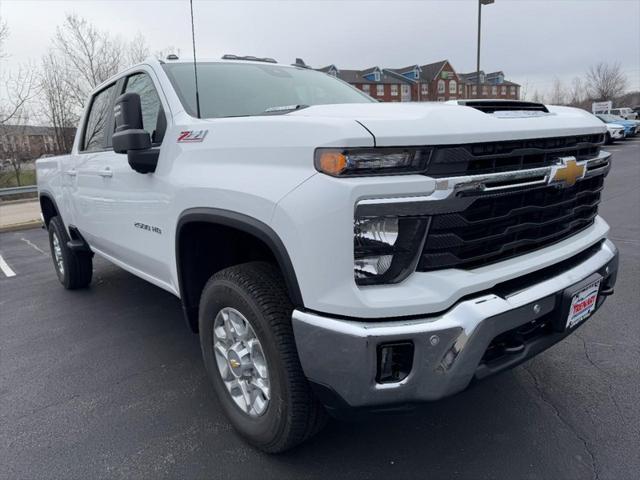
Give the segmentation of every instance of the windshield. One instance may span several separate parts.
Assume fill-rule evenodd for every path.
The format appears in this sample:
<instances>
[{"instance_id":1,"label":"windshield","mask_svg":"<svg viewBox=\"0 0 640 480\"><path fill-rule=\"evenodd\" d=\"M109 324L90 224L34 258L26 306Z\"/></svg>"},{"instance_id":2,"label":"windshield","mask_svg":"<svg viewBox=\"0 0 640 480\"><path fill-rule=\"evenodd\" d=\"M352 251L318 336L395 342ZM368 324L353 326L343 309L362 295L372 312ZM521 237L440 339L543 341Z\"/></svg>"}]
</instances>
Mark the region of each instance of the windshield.
<instances>
[{"instance_id":1,"label":"windshield","mask_svg":"<svg viewBox=\"0 0 640 480\"><path fill-rule=\"evenodd\" d=\"M602 114L597 117L606 122L614 122L622 120L625 120L615 115Z\"/></svg>"},{"instance_id":2,"label":"windshield","mask_svg":"<svg viewBox=\"0 0 640 480\"><path fill-rule=\"evenodd\" d=\"M230 117L280 113L287 113L297 108L314 105L326 104L367 103L375 101L353 87L324 73L302 68L287 67L270 64L262 64L218 63L197 63L198 82L201 118ZM195 85L193 63L163 64L163 66L186 111L196 117Z\"/></svg>"}]
</instances>

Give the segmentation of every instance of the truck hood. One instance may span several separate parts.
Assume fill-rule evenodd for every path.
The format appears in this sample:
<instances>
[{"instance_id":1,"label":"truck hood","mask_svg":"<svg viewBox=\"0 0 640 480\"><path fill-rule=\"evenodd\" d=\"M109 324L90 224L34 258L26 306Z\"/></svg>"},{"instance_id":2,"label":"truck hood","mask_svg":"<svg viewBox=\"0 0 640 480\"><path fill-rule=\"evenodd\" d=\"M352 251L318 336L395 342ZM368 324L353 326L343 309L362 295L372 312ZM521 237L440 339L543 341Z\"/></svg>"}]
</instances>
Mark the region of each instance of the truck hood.
<instances>
[{"instance_id":1,"label":"truck hood","mask_svg":"<svg viewBox=\"0 0 640 480\"><path fill-rule=\"evenodd\" d=\"M548 106L549 113L534 112L535 117L529 112L514 111L497 114L485 113L472 107L448 103L378 103L321 105L313 106L288 114L291 116L345 119L354 119L373 134L376 146L420 145L469 143L599 133L604 133L606 128L596 117L583 110L568 107Z\"/></svg>"}]
</instances>

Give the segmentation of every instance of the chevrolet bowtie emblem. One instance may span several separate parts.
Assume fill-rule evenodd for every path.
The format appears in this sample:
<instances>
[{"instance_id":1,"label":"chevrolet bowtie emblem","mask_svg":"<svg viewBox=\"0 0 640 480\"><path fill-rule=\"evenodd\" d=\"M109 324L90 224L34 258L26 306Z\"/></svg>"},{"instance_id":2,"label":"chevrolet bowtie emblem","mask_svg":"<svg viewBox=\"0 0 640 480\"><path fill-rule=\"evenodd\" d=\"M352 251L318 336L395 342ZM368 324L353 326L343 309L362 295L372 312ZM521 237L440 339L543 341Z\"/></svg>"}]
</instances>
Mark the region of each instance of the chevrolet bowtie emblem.
<instances>
[{"instance_id":1,"label":"chevrolet bowtie emblem","mask_svg":"<svg viewBox=\"0 0 640 480\"><path fill-rule=\"evenodd\" d=\"M563 182L568 186L573 186L577 180L585 176L586 168L585 164L578 164L574 157L563 157L559 159L562 163L553 167L550 175L549 184Z\"/></svg>"}]
</instances>

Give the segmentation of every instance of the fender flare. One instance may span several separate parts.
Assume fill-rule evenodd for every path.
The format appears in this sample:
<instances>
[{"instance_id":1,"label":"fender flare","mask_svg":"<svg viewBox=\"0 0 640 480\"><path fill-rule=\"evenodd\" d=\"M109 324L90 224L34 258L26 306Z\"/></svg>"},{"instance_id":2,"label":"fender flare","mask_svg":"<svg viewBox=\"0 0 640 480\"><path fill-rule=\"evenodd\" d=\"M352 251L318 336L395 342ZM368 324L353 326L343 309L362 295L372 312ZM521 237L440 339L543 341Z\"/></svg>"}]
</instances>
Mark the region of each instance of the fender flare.
<instances>
[{"instance_id":1,"label":"fender flare","mask_svg":"<svg viewBox=\"0 0 640 480\"><path fill-rule=\"evenodd\" d=\"M177 273L181 301L188 325L191 325L191 317L196 313L188 303L184 290L183 272L180 263L180 238L181 230L185 225L195 222L203 222L221 225L239 230L258 238L271 250L283 275L287 292L291 301L295 308L303 308L304 306L298 280L292 262L284 244L275 231L265 223L252 217L229 210L205 207L186 209L179 217L176 228L175 249Z\"/></svg>"},{"instance_id":2,"label":"fender flare","mask_svg":"<svg viewBox=\"0 0 640 480\"><path fill-rule=\"evenodd\" d=\"M42 209L42 199L45 198L52 203L54 208L58 215L61 216L61 212L53 195L47 191L40 191L38 195L38 203L39 203L45 230L47 226L44 220L44 212Z\"/></svg>"}]
</instances>

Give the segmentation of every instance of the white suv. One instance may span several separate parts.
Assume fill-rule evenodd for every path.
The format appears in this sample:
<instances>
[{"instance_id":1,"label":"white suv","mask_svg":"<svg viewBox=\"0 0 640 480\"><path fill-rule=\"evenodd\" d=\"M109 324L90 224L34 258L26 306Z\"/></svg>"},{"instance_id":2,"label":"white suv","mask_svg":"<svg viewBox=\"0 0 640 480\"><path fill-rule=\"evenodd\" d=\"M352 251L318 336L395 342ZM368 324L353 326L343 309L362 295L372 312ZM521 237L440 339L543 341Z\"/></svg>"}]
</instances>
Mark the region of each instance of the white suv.
<instances>
[{"instance_id":1,"label":"white suv","mask_svg":"<svg viewBox=\"0 0 640 480\"><path fill-rule=\"evenodd\" d=\"M617 269L617 249L607 237L609 227L597 213L606 174L610 167L610 154L601 149L607 128L592 115L579 109L509 101L459 101L452 103L379 103L351 86L324 73L262 59L229 59L198 63L198 93L192 62L146 60L96 87L87 105L70 155L37 160L39 195L57 277L67 289L87 287L92 277L94 253L180 298L188 327L199 333L204 362L222 408L235 428L253 444L268 452L282 451L310 437L321 428L328 413L398 409L419 401L436 400L465 389L471 382L515 366L556 343L584 323L613 291Z\"/></svg>"},{"instance_id":2,"label":"white suv","mask_svg":"<svg viewBox=\"0 0 640 480\"><path fill-rule=\"evenodd\" d=\"M638 115L633 109L629 108L614 108L616 109L611 109L610 113L611 115L615 115L623 118L627 120L633 120L637 119Z\"/></svg>"}]
</instances>

